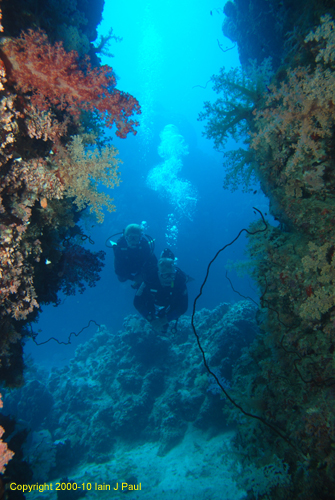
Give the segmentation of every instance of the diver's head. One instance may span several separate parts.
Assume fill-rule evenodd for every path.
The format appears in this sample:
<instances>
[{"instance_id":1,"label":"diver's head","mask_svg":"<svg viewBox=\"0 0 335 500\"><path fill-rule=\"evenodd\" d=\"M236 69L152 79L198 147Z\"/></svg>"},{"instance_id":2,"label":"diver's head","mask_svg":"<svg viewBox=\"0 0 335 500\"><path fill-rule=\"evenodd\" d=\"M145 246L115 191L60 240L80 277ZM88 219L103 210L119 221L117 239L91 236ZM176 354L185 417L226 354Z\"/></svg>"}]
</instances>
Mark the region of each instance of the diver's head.
<instances>
[{"instance_id":1,"label":"diver's head","mask_svg":"<svg viewBox=\"0 0 335 500\"><path fill-rule=\"evenodd\" d=\"M124 229L124 234L127 244L130 248L135 248L139 245L142 235L142 226L141 226L137 224L130 224Z\"/></svg>"},{"instance_id":2,"label":"diver's head","mask_svg":"<svg viewBox=\"0 0 335 500\"><path fill-rule=\"evenodd\" d=\"M177 260L176 259L173 253L169 248L165 248L161 253L160 258L168 258L173 260Z\"/></svg>"},{"instance_id":3,"label":"diver's head","mask_svg":"<svg viewBox=\"0 0 335 500\"><path fill-rule=\"evenodd\" d=\"M169 258L161 258L158 262L158 274L159 280L162 286L165 287L171 286L174 281L176 273L176 269L175 264L173 259Z\"/></svg>"}]
</instances>

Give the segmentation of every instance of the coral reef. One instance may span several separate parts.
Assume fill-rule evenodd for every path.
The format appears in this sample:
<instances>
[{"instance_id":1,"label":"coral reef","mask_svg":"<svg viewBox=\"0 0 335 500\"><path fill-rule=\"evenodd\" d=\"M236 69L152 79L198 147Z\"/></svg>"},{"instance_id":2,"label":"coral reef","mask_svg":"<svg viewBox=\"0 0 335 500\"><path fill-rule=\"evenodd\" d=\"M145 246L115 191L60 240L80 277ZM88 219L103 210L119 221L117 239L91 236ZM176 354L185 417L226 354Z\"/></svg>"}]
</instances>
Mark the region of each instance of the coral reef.
<instances>
[{"instance_id":1,"label":"coral reef","mask_svg":"<svg viewBox=\"0 0 335 500\"><path fill-rule=\"evenodd\" d=\"M334 422L335 402L334 397L335 375L333 359L335 341L334 234L335 216L334 193L334 128L335 122L334 63L335 31L333 18L328 14L320 17L320 24L312 30L307 30L291 63L279 68L257 102L252 101L248 117L242 122L237 117L237 124L229 119L230 101L236 110L236 89L230 75L216 77L222 84L224 114L220 106L207 105L205 116L209 121L208 133L217 138L217 144L223 144L229 134L237 135L249 145L248 153L254 165L254 172L270 202L271 213L282 223L277 227L269 227L267 231L249 236L248 252L253 265L252 275L259 287L261 307L258 316L261 333L235 365L231 386L233 398L247 411L261 417L281 432L283 439L255 420L248 420L235 409L227 411L240 423L236 446L245 468L255 467L258 472L274 463L274 457L283 461L290 477L288 481L255 491L251 481L249 497L284 499L289 498L317 500L321 498L334 498L335 446ZM236 160L228 180L234 190L241 177Z\"/></svg>"},{"instance_id":2,"label":"coral reef","mask_svg":"<svg viewBox=\"0 0 335 500\"><path fill-rule=\"evenodd\" d=\"M159 455L163 456L183 439L187 428L191 425L204 431L210 429L213 435L226 429L226 423L222 417L223 400L211 391L211 382L203 365L201 356L190 328L190 319L186 317L180 318L177 334L164 337L157 335L144 320L134 316L127 316L121 331L114 334L102 326L90 341L78 347L75 356L68 367L53 370L50 374L45 374L27 373L28 384L27 388L9 392L6 396L6 410L28 424L33 425L34 432L50 432L55 452L55 467L51 472L55 477L70 473L80 460L100 463L108 461L121 443L159 443ZM255 307L246 301L233 304L222 304L212 311L202 310L196 314L195 320L211 365L229 381L231 377L231 368L239 357L243 348L249 345L256 335ZM34 418L37 410L39 418Z\"/></svg>"},{"instance_id":3,"label":"coral reef","mask_svg":"<svg viewBox=\"0 0 335 500\"><path fill-rule=\"evenodd\" d=\"M19 347L27 332L23 325L37 316L39 304L58 303L57 292L62 289L72 294L75 289L84 290L84 281L93 287L103 264L103 253L79 249L82 231L79 226L80 213L88 206L102 222L104 206L109 210L115 209L110 196L98 192L96 184L101 182L111 188L119 184L117 149L104 143L103 136L97 137L94 132L101 132L103 126L116 127L116 135L125 138L129 132L136 133L137 122L131 116L140 112L138 102L130 95L118 90L112 68L99 65L95 57L93 68L87 55L95 30L78 32L86 23L83 13L91 9L82 2L46 2L43 7L18 1L4 5L4 36L1 41L0 54L0 276L0 376L12 384L19 383L22 379L18 373L24 364L18 360L23 351ZM90 42L83 43L81 53L69 49L68 41L66 50L57 33L43 24L56 8L58 18L65 19L69 9L73 11L72 26L67 26L66 33L75 32L83 41L86 35ZM12 19L7 19L15 5L18 9ZM69 261L74 264L69 274ZM38 27L44 27L48 34Z\"/></svg>"}]
</instances>

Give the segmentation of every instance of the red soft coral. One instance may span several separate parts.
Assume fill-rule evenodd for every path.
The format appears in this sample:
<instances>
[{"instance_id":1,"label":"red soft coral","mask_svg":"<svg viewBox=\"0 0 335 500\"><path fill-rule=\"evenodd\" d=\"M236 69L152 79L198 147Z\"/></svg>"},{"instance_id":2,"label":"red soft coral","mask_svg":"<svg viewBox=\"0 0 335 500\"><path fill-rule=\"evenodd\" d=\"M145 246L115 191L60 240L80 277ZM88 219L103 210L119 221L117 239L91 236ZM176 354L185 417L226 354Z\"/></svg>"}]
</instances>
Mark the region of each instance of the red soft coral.
<instances>
[{"instance_id":1,"label":"red soft coral","mask_svg":"<svg viewBox=\"0 0 335 500\"><path fill-rule=\"evenodd\" d=\"M115 89L115 79L109 65L93 69L86 60L83 68L79 68L78 55L75 51L66 52L61 42L51 45L48 41L47 35L40 30L35 31L29 30L16 39L7 39L2 43L1 54L6 66L8 77L21 93L32 93L31 104L42 111L47 111L52 106L65 110L78 119L81 110L97 111L105 121L106 125L110 128L115 122L117 129L116 135L124 139L130 131L136 134L134 127L139 123L129 118L135 113L140 115L140 107L138 101L130 95Z\"/></svg>"}]
</instances>

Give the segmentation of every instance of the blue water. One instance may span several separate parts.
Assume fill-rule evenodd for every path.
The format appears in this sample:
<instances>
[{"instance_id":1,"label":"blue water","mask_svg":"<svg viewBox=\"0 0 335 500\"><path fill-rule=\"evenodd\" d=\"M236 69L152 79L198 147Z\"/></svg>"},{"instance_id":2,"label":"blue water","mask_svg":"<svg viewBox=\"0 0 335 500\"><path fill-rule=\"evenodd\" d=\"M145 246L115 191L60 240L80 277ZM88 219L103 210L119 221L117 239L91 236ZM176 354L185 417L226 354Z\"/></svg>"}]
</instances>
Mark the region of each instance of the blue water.
<instances>
[{"instance_id":1,"label":"blue water","mask_svg":"<svg viewBox=\"0 0 335 500\"><path fill-rule=\"evenodd\" d=\"M132 303L134 292L128 283L120 284L114 275L112 250L105 247L105 240L115 233L121 232L127 224L147 222L146 232L155 239L156 256L172 241L165 236L169 233L169 215L176 224L178 232L173 248L181 268L195 279L189 285L189 314L206 272L208 263L219 249L236 237L240 230L258 217L254 214L253 205L267 213L268 202L258 189L256 194L246 194L238 191L231 193L222 188L224 173L222 165L222 154L214 150L212 142L202 136L205 124L196 120L205 100L215 101L216 96L208 79L223 66L228 70L239 65L237 49L222 33L221 26L224 17L221 10L206 1L175 1L163 2L141 0L122 2L106 1L103 20L99 29L100 34L106 34L112 26L115 35L124 38L121 42L112 41L110 47L114 57L102 57L102 63L112 66L118 78L117 88L130 93L139 100L142 108L141 124L135 137L129 135L126 140L117 138L112 131L113 143L120 151L122 184L110 193L114 198L117 210L113 213L106 213L103 224L98 224L91 216L82 222L83 231L91 236L95 243L85 245L92 251L106 250L106 263L97 286L73 297L62 297L66 300L58 307L42 306L38 323L33 325L34 331L39 331L38 342L43 342L52 336L65 343L71 332L79 332L92 319L116 333L121 326L125 316L136 313ZM191 216L178 212L172 201L148 186L146 180L149 172L163 161L158 152L161 131L169 124L175 125L188 148L188 155L181 157L182 167L177 177L188 182L197 193L197 205ZM240 239L217 258L198 307L215 308L221 301L233 302L240 299L233 292L225 276L227 260L245 260L245 238L243 234ZM42 366L65 365L73 355L76 346L92 337L97 327L93 324L76 338L72 337L70 345L60 345L53 341L38 347L29 340L24 351ZM257 292L249 277L240 278L232 271L229 275L239 292L257 299ZM235 148L236 143L229 143L228 147Z\"/></svg>"}]
</instances>

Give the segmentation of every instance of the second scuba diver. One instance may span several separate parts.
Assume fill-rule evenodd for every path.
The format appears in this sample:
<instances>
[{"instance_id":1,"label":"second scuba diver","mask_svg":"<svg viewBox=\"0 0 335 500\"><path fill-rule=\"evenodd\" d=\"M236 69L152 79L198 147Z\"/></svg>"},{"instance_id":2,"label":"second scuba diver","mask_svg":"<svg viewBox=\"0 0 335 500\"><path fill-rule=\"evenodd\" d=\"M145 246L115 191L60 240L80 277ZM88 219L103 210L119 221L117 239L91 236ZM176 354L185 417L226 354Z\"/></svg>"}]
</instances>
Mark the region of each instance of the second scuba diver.
<instances>
[{"instance_id":1,"label":"second scuba diver","mask_svg":"<svg viewBox=\"0 0 335 500\"><path fill-rule=\"evenodd\" d=\"M159 332L166 332L170 321L177 320L180 316L186 312L188 305L188 294L186 284L188 280L188 276L176 267L174 257L171 251L166 250L161 254L163 255L158 262L155 272L148 276L139 287L134 298L134 305L137 310L151 325L153 329ZM170 257L163 256L168 254Z\"/></svg>"}]
</instances>

